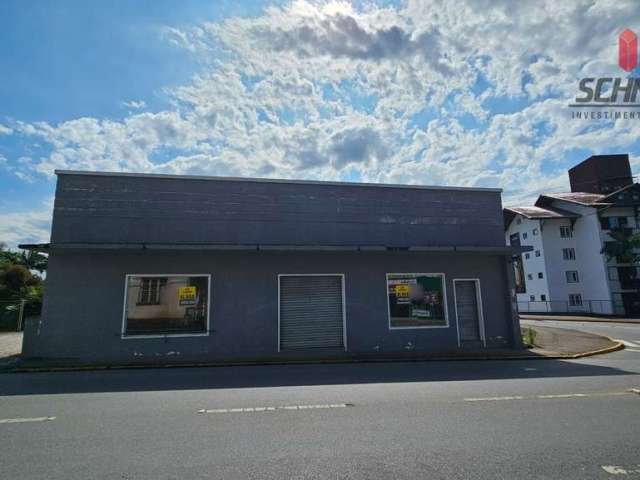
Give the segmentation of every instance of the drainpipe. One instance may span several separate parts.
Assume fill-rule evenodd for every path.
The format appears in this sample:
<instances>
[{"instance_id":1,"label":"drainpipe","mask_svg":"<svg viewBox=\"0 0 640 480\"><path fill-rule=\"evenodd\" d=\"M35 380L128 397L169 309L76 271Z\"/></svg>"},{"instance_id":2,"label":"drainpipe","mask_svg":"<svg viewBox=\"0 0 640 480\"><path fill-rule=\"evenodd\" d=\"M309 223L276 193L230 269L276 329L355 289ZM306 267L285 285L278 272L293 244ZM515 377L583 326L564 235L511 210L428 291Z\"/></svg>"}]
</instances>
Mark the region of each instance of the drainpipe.
<instances>
[{"instance_id":1,"label":"drainpipe","mask_svg":"<svg viewBox=\"0 0 640 480\"><path fill-rule=\"evenodd\" d=\"M524 348L521 332L518 312L517 307L517 299L514 275L513 262L510 255L505 255L505 259L504 263L508 289L510 314L511 314L511 320L509 323L510 327L511 343L512 347L517 349Z\"/></svg>"}]
</instances>

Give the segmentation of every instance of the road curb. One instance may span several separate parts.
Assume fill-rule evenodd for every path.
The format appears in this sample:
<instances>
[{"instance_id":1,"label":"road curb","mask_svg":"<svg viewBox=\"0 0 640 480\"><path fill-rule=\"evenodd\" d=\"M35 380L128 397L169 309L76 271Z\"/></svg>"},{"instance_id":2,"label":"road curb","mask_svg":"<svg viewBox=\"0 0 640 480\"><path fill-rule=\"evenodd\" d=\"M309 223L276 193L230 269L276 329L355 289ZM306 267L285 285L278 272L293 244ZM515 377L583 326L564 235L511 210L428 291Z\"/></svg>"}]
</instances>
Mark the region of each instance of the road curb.
<instances>
[{"instance_id":1,"label":"road curb","mask_svg":"<svg viewBox=\"0 0 640 480\"><path fill-rule=\"evenodd\" d=\"M625 348L623 343L615 340L608 336L600 335L602 337L607 339L613 343L614 345L600 349L595 350L581 353L573 355L572 358L582 358L596 355L609 353L621 350Z\"/></svg>"},{"instance_id":2,"label":"road curb","mask_svg":"<svg viewBox=\"0 0 640 480\"><path fill-rule=\"evenodd\" d=\"M460 361L539 360L565 360L574 359L613 352L624 348L622 342L614 342L615 345L601 349L577 354L531 354L498 356L450 357L444 356L404 358L370 359L336 359L314 360L276 361L197 363L169 364L162 365L158 364L88 365L72 366L28 367L18 367L0 370L0 374L5 373L34 373L113 370L140 369L191 368L210 368L248 366L309 365L326 365L341 364L423 362Z\"/></svg>"},{"instance_id":3,"label":"road curb","mask_svg":"<svg viewBox=\"0 0 640 480\"><path fill-rule=\"evenodd\" d=\"M539 316L531 316L535 318L529 318L520 316L520 320L531 321L551 321L580 323L582 322L589 323L587 322L598 323L620 323L625 324L636 325L640 326L640 321L620 320L604 318L596 318L598 317L590 318L574 319L555 317L552 318L543 315Z\"/></svg>"}]
</instances>

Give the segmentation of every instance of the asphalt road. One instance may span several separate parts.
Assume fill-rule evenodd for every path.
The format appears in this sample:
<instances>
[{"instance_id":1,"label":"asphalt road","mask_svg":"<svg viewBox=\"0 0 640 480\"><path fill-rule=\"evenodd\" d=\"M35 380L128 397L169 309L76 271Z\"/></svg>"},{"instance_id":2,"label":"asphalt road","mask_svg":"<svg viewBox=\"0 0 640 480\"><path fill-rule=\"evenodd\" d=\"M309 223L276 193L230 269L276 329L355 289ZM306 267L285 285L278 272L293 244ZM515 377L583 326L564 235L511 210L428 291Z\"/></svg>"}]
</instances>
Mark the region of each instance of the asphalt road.
<instances>
[{"instance_id":1,"label":"asphalt road","mask_svg":"<svg viewBox=\"0 0 640 480\"><path fill-rule=\"evenodd\" d=\"M640 478L640 395L627 390L640 387L640 349L630 349L575 361L541 360L416 362L369 364L166 369L0 375L0 479L288 479L530 479ZM590 324L585 329L614 329L616 337L640 344L640 325L622 328Z\"/></svg>"}]
</instances>

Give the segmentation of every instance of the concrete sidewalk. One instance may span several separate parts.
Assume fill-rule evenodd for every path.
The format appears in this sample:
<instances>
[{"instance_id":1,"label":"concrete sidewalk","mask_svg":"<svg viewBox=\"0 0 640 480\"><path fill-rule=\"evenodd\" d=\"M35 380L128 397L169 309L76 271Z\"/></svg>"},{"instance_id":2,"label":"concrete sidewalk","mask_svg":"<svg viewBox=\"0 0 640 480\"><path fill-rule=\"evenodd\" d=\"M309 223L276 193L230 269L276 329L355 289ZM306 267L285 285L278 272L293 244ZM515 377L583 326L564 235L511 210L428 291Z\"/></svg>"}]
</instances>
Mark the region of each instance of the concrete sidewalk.
<instances>
[{"instance_id":1,"label":"concrete sidewalk","mask_svg":"<svg viewBox=\"0 0 640 480\"><path fill-rule=\"evenodd\" d=\"M15 365L19 360L19 355L21 354L23 333L21 332L0 332L0 369Z\"/></svg>"},{"instance_id":2,"label":"concrete sidewalk","mask_svg":"<svg viewBox=\"0 0 640 480\"><path fill-rule=\"evenodd\" d=\"M576 330L534 325L527 325L526 328L532 328L536 333L535 342L535 347L528 351L544 357L563 358L578 358L603 353L607 353L624 348L622 343L603 336Z\"/></svg>"},{"instance_id":3,"label":"concrete sidewalk","mask_svg":"<svg viewBox=\"0 0 640 480\"><path fill-rule=\"evenodd\" d=\"M569 329L527 325L536 331L535 347L530 349L487 349L426 353L409 353L402 355L383 356L377 355L351 355L332 358L296 358L276 360L270 359L262 361L230 362L219 363L213 362L177 362L169 364L145 363L111 364L79 364L73 361L21 360L15 351L21 344L22 334L0 334L0 344L6 347L0 351L0 371L8 372L70 370L88 370L134 368L144 368L195 367L253 365L355 363L361 362L372 363L441 360L482 360L535 359L573 359L610 352L624 348L623 344L599 335Z\"/></svg>"},{"instance_id":4,"label":"concrete sidewalk","mask_svg":"<svg viewBox=\"0 0 640 480\"><path fill-rule=\"evenodd\" d=\"M551 320L556 321L579 322L592 322L615 323L623 323L636 324L640 325L640 318L628 318L613 316L604 316L600 317L596 316L587 316L565 315L541 314L540 315L534 314L520 314L519 316L521 320Z\"/></svg>"}]
</instances>

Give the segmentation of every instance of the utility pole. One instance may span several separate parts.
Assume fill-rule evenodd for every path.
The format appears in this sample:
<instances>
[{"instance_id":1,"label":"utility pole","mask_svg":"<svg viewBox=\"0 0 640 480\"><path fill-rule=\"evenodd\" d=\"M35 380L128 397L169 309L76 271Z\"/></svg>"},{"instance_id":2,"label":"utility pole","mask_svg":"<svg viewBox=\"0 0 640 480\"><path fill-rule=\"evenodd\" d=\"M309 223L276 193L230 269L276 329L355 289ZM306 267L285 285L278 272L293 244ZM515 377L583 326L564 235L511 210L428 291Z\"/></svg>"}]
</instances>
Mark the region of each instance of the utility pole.
<instances>
[{"instance_id":1,"label":"utility pole","mask_svg":"<svg viewBox=\"0 0 640 480\"><path fill-rule=\"evenodd\" d=\"M24 308L26 301L25 299L21 299L20 304L19 314L17 326L17 330L18 332L22 331Z\"/></svg>"}]
</instances>

